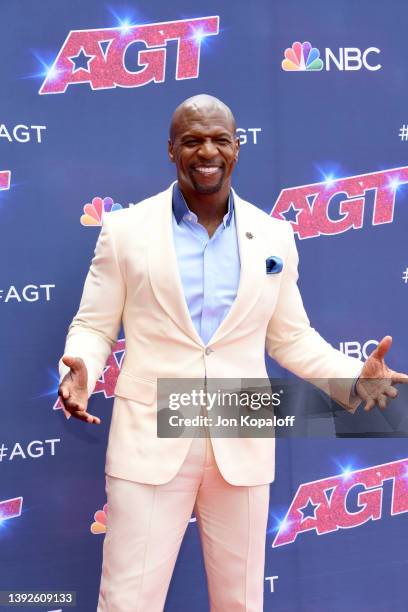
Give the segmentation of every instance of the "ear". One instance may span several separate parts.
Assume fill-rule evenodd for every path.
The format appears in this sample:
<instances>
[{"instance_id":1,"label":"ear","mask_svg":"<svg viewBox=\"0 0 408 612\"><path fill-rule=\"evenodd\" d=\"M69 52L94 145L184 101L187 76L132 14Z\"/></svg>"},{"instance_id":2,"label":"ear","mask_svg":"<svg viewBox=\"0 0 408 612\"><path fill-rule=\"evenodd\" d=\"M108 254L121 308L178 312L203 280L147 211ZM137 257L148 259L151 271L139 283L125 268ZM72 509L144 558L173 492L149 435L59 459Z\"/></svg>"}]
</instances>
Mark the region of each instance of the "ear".
<instances>
[{"instance_id":1,"label":"ear","mask_svg":"<svg viewBox=\"0 0 408 612\"><path fill-rule=\"evenodd\" d=\"M239 137L236 137L235 142L235 161L239 161L238 160L240 148L240 141Z\"/></svg>"},{"instance_id":2,"label":"ear","mask_svg":"<svg viewBox=\"0 0 408 612\"><path fill-rule=\"evenodd\" d=\"M175 158L173 144L171 140L169 138L168 143L168 154L170 161L175 162Z\"/></svg>"}]
</instances>

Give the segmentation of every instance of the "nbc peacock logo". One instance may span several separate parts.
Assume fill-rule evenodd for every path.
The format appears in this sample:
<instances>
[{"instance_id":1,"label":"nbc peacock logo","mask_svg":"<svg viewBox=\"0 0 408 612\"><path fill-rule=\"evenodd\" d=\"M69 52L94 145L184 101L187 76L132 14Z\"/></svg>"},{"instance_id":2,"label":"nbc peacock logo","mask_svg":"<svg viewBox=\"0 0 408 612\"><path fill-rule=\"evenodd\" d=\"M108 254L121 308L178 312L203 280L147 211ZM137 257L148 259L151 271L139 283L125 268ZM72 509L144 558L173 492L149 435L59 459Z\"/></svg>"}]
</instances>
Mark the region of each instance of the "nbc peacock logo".
<instances>
[{"instance_id":1,"label":"nbc peacock logo","mask_svg":"<svg viewBox=\"0 0 408 612\"><path fill-rule=\"evenodd\" d=\"M112 198L108 197L103 198L99 197L94 197L91 203L87 203L83 208L83 213L80 219L81 224L84 226L102 226L102 219L104 214L116 211L122 209L122 205L114 202Z\"/></svg>"},{"instance_id":2,"label":"nbc peacock logo","mask_svg":"<svg viewBox=\"0 0 408 612\"><path fill-rule=\"evenodd\" d=\"M95 535L101 534L105 534L107 529L107 521L108 507L106 503L101 510L97 510L94 515L94 521L90 528L91 533Z\"/></svg>"},{"instance_id":3,"label":"nbc peacock logo","mask_svg":"<svg viewBox=\"0 0 408 612\"><path fill-rule=\"evenodd\" d=\"M320 56L320 52L317 48L312 47L311 43L306 41L307 42L294 42L291 47L286 49L284 53L285 58L282 62L282 69L285 71L321 71L323 68L323 62Z\"/></svg>"}]
</instances>

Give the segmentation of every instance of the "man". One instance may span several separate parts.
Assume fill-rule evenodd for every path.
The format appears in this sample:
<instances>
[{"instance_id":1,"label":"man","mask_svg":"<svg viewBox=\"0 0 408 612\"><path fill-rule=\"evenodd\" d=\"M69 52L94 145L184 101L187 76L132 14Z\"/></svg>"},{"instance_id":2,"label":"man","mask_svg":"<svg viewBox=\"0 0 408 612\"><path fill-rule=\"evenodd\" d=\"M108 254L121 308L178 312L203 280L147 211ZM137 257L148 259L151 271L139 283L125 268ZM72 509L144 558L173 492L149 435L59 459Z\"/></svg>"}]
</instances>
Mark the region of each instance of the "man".
<instances>
[{"instance_id":1,"label":"man","mask_svg":"<svg viewBox=\"0 0 408 612\"><path fill-rule=\"evenodd\" d=\"M240 151L232 111L215 97L200 95L184 101L172 117L168 150L177 170L177 182L164 192L142 202L135 207L105 217L78 311L70 327L60 371L62 380L59 391L66 413L86 422L99 424L100 418L87 413L87 402L123 323L126 339L126 356L117 383L106 461L108 515L98 612L158 612L162 609L182 538L194 507L202 542L212 610L220 612L262 611L265 534L268 514L269 484L274 479L274 448L273 439L233 438L158 438L156 432L157 378L266 378L264 352L301 377L333 379L331 395L351 411L364 399L368 411L377 403L382 409L397 392L393 384L407 381L408 377L389 370L383 360L392 340L385 337L365 365L334 350L310 327L297 287L297 254L291 224L273 218L241 199L231 188L231 176ZM282 261L282 271L267 275L266 260Z\"/></svg>"}]
</instances>

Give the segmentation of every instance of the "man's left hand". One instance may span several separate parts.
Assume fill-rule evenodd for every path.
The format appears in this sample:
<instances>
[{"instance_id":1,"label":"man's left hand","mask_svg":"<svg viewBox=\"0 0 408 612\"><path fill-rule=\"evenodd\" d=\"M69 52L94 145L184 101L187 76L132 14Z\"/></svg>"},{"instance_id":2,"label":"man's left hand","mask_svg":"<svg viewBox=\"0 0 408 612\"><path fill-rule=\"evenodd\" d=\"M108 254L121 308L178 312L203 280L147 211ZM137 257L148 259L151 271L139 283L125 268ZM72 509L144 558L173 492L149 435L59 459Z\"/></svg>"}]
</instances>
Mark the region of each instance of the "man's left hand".
<instances>
[{"instance_id":1,"label":"man's left hand","mask_svg":"<svg viewBox=\"0 0 408 612\"><path fill-rule=\"evenodd\" d=\"M378 345L366 361L356 385L356 391L361 400L365 402L364 410L369 411L377 404L381 409L385 409L389 401L397 396L398 392L394 385L399 383L408 384L408 375L391 370L384 362L384 357L391 347L392 341L391 336L385 336Z\"/></svg>"}]
</instances>

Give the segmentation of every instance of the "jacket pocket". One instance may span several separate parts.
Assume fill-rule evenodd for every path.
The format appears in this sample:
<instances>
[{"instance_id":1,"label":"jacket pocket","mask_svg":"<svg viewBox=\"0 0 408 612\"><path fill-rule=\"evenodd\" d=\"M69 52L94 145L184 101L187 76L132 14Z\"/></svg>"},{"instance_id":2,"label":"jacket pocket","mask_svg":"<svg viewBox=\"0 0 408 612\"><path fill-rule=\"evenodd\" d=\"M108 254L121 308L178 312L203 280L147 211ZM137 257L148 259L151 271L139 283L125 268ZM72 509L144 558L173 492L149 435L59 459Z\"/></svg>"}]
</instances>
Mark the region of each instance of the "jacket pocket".
<instances>
[{"instance_id":1,"label":"jacket pocket","mask_svg":"<svg viewBox=\"0 0 408 612\"><path fill-rule=\"evenodd\" d=\"M156 382L136 377L123 371L121 371L117 381L114 393L117 396L133 400L140 403L147 404L152 404L156 398L157 391L156 388Z\"/></svg>"}]
</instances>

